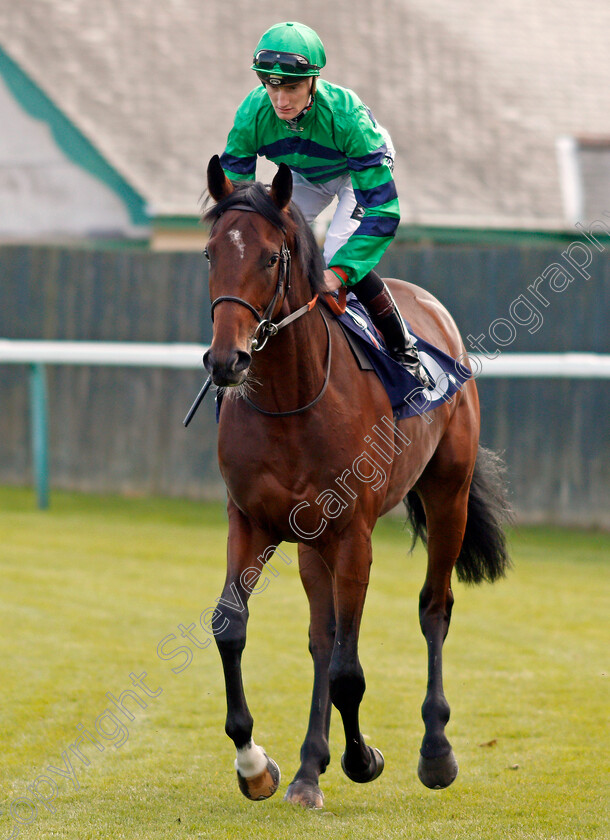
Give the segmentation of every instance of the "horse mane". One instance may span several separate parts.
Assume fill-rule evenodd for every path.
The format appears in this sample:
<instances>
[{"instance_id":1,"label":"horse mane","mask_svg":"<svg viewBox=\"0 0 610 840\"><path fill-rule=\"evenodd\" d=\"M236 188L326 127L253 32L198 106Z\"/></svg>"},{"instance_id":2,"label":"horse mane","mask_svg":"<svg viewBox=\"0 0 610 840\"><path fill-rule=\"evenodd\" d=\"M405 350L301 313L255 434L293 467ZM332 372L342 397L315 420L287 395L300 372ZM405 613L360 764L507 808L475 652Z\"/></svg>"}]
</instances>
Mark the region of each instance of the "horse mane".
<instances>
[{"instance_id":1,"label":"horse mane","mask_svg":"<svg viewBox=\"0 0 610 840\"><path fill-rule=\"evenodd\" d=\"M288 233L294 241L294 250L302 270L309 280L313 293L322 293L325 289L323 276L324 266L323 258L312 231L298 207L291 201L287 214L281 211L271 198L266 187L261 182L236 182L232 193L212 206L204 213L203 222L214 223L222 214L238 204L247 204L274 226Z\"/></svg>"}]
</instances>

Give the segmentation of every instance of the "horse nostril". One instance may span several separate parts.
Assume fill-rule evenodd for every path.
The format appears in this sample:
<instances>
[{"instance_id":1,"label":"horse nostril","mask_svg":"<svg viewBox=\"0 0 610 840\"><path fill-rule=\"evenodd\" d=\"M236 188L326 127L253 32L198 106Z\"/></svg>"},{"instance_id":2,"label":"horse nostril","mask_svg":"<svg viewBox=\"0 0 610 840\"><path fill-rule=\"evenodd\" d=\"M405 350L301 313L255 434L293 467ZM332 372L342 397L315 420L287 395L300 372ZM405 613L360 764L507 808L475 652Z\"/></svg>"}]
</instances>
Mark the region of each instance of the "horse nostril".
<instances>
[{"instance_id":1,"label":"horse nostril","mask_svg":"<svg viewBox=\"0 0 610 840\"><path fill-rule=\"evenodd\" d=\"M245 370L250 366L251 362L251 356L248 352L242 351L237 351L235 355L235 360L231 368L236 372L241 372Z\"/></svg>"},{"instance_id":2,"label":"horse nostril","mask_svg":"<svg viewBox=\"0 0 610 840\"><path fill-rule=\"evenodd\" d=\"M210 347L203 356L203 363L207 371L212 374L214 383L218 385L236 384L237 381L241 379L240 375L251 365L251 355L244 351L237 350L231 351L225 359L223 355L219 359L211 347Z\"/></svg>"}]
</instances>

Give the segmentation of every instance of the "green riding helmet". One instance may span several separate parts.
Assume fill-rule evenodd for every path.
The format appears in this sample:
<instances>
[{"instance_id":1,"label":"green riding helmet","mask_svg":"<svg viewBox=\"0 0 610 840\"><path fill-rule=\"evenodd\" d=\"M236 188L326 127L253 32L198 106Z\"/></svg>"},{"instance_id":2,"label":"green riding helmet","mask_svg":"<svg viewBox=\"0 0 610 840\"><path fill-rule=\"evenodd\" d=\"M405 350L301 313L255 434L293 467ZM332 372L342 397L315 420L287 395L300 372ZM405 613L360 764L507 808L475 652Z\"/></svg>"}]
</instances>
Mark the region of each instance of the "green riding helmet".
<instances>
[{"instance_id":1,"label":"green riding helmet","mask_svg":"<svg viewBox=\"0 0 610 840\"><path fill-rule=\"evenodd\" d=\"M277 85L293 83L299 79L318 75L327 62L323 44L316 32L306 25L296 22L277 23L264 33L257 46L254 55L254 62L252 66L263 83Z\"/></svg>"}]
</instances>

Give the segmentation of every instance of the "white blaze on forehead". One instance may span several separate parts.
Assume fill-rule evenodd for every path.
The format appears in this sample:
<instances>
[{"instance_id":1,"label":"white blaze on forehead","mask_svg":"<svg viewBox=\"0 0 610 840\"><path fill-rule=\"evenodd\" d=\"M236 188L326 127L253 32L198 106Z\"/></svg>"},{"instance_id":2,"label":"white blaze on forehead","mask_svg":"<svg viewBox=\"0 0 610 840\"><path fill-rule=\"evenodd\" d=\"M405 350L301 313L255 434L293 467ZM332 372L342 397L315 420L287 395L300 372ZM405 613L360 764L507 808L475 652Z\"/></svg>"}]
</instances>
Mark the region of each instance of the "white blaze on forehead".
<instances>
[{"instance_id":1,"label":"white blaze on forehead","mask_svg":"<svg viewBox=\"0 0 610 840\"><path fill-rule=\"evenodd\" d=\"M245 245L240 231L236 229L231 229L228 233L229 238L238 249L242 259L244 258L245 250Z\"/></svg>"}]
</instances>

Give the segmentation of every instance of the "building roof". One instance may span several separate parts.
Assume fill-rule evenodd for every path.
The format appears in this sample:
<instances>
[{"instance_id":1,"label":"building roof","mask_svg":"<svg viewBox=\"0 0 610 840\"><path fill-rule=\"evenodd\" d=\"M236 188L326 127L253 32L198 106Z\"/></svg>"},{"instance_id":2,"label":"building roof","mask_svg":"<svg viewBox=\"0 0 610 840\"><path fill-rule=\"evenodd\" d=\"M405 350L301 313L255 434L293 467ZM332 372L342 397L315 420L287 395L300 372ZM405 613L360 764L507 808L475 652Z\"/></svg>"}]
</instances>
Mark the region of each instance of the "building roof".
<instances>
[{"instance_id":1,"label":"building roof","mask_svg":"<svg viewBox=\"0 0 610 840\"><path fill-rule=\"evenodd\" d=\"M610 109L608 103L610 5L588 0L575 5L564 0L394 0L371 4L370 0L310 0L306 3L239 0L153 0L97 2L90 0L30 0L26 3L0 0L0 45L137 194L144 197L155 215L196 215L209 157L221 152L237 105L256 81L249 67L251 53L262 31L280 19L297 19L317 29L328 51L325 78L356 90L391 134L397 150L396 175L404 222L414 224L553 229L567 225L557 142L561 136L610 137Z\"/></svg>"}]
</instances>

